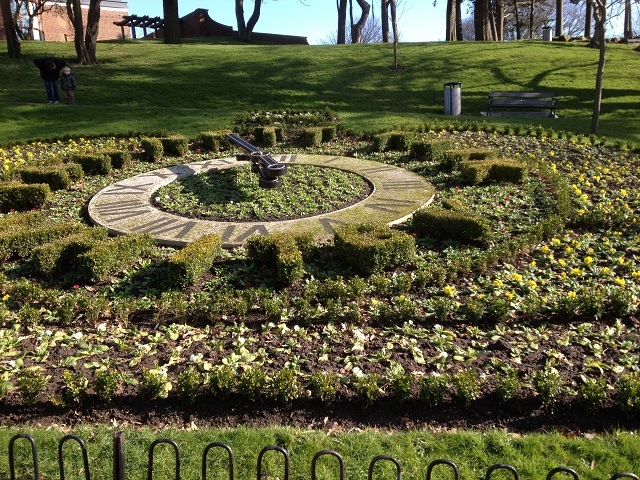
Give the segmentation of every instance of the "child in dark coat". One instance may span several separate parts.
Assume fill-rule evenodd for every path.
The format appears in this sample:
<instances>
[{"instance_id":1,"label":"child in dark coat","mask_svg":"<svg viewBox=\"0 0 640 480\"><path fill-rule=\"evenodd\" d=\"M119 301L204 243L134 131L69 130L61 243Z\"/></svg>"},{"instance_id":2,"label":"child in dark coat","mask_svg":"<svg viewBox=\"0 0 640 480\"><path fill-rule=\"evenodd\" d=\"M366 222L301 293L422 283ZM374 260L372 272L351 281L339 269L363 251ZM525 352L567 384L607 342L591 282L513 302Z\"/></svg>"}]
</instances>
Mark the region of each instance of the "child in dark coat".
<instances>
[{"instance_id":1,"label":"child in dark coat","mask_svg":"<svg viewBox=\"0 0 640 480\"><path fill-rule=\"evenodd\" d=\"M62 75L60 78L60 88L62 89L64 96L64 102L67 104L75 104L75 92L77 85L75 78L68 66L64 66L61 71Z\"/></svg>"},{"instance_id":2,"label":"child in dark coat","mask_svg":"<svg viewBox=\"0 0 640 480\"><path fill-rule=\"evenodd\" d=\"M36 59L34 60L34 64L40 69L40 75L44 82L48 98L49 104L58 103L60 99L59 97L58 82L61 69L66 66L66 62L61 59L52 58L46 57L48 58Z\"/></svg>"}]
</instances>

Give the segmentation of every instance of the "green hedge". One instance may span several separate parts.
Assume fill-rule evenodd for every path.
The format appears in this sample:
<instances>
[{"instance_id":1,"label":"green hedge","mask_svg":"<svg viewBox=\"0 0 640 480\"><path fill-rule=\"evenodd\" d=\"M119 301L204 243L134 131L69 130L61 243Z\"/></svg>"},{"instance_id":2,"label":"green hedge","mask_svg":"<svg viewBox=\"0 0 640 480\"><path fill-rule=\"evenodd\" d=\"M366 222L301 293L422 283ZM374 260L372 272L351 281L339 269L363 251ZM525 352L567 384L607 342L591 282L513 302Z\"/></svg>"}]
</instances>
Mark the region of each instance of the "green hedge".
<instances>
[{"instance_id":1,"label":"green hedge","mask_svg":"<svg viewBox=\"0 0 640 480\"><path fill-rule=\"evenodd\" d=\"M323 127L312 127L304 129L303 134L303 147L313 147L318 146L322 143L323 137Z\"/></svg>"},{"instance_id":2,"label":"green hedge","mask_svg":"<svg viewBox=\"0 0 640 480\"><path fill-rule=\"evenodd\" d=\"M462 177L465 182L474 185L489 181L517 183L523 183L528 174L528 166L524 163L519 161L507 159L500 159L498 160L490 160L466 161L461 163L459 167Z\"/></svg>"},{"instance_id":3,"label":"green hedge","mask_svg":"<svg viewBox=\"0 0 640 480\"><path fill-rule=\"evenodd\" d=\"M414 132L399 132L386 132L374 135L373 140L372 150L377 152L390 151L405 151L409 150L417 134Z\"/></svg>"},{"instance_id":4,"label":"green hedge","mask_svg":"<svg viewBox=\"0 0 640 480\"><path fill-rule=\"evenodd\" d=\"M216 153L224 149L229 149L230 145L226 138L226 134L232 132L229 130L219 130L217 131L208 131L200 133L199 137L202 144L204 148L208 150Z\"/></svg>"},{"instance_id":5,"label":"green hedge","mask_svg":"<svg viewBox=\"0 0 640 480\"><path fill-rule=\"evenodd\" d=\"M75 269L77 256L89 250L100 242L108 239L108 229L101 227L95 227L91 228L87 228L75 234L62 238L60 238L35 248L31 259L34 266L39 273L44 276L50 278L54 276L66 273Z\"/></svg>"},{"instance_id":6,"label":"green hedge","mask_svg":"<svg viewBox=\"0 0 640 480\"><path fill-rule=\"evenodd\" d=\"M481 160L496 159L498 152L494 150L480 149L456 149L454 150L450 150L444 153L441 163L441 168L446 171L450 172L458 168L462 162L470 160Z\"/></svg>"},{"instance_id":7,"label":"green hedge","mask_svg":"<svg viewBox=\"0 0 640 480\"><path fill-rule=\"evenodd\" d=\"M110 157L112 167L116 169L121 169L126 168L130 166L132 161L132 154L128 150L112 149L107 149L100 152Z\"/></svg>"},{"instance_id":8,"label":"green hedge","mask_svg":"<svg viewBox=\"0 0 640 480\"><path fill-rule=\"evenodd\" d=\"M206 235L186 246L172 255L169 261L169 280L172 285L179 288L183 288L194 285L201 276L210 268L212 264L220 255L222 248L222 243L221 238L217 235Z\"/></svg>"},{"instance_id":9,"label":"green hedge","mask_svg":"<svg viewBox=\"0 0 640 480\"><path fill-rule=\"evenodd\" d=\"M140 140L140 145L143 151L141 154L141 158L143 161L152 162L160 161L164 154L164 148L162 143L159 139L151 137L145 137Z\"/></svg>"},{"instance_id":10,"label":"green hedge","mask_svg":"<svg viewBox=\"0 0 640 480\"><path fill-rule=\"evenodd\" d=\"M110 173L112 170L111 158L107 155L103 153L94 153L90 154L77 154L72 157L72 161L80 165L81 165L83 172L88 175L101 175Z\"/></svg>"},{"instance_id":11,"label":"green hedge","mask_svg":"<svg viewBox=\"0 0 640 480\"><path fill-rule=\"evenodd\" d=\"M23 211L41 208L51 197L51 189L46 183L36 184L26 184L14 182L0 183L0 212L10 212L12 209L16 211Z\"/></svg>"},{"instance_id":12,"label":"green hedge","mask_svg":"<svg viewBox=\"0 0 640 480\"><path fill-rule=\"evenodd\" d=\"M275 269L275 274L276 282L280 285L289 285L302 278L304 271L304 256L303 251L310 252L309 235L295 236L284 234L274 234L263 236L259 235L255 235L249 238L247 242L247 251L248 255L256 264L263 265Z\"/></svg>"},{"instance_id":13,"label":"green hedge","mask_svg":"<svg viewBox=\"0 0 640 480\"><path fill-rule=\"evenodd\" d=\"M284 137L284 131L282 127L272 126L262 126L254 128L253 135L255 142L264 147L270 147L275 145L279 141L283 141Z\"/></svg>"},{"instance_id":14,"label":"green hedge","mask_svg":"<svg viewBox=\"0 0 640 480\"><path fill-rule=\"evenodd\" d=\"M336 126L324 126L326 127L322 127L322 142L327 142L331 141L335 139L337 134L337 130Z\"/></svg>"},{"instance_id":15,"label":"green hedge","mask_svg":"<svg viewBox=\"0 0 640 480\"><path fill-rule=\"evenodd\" d=\"M420 236L428 236L441 239L451 239L464 242L479 242L483 243L487 242L491 233L490 227L486 219L480 216L472 214L467 211L432 207L428 207L420 210L413 215L412 220L412 227L415 233Z\"/></svg>"},{"instance_id":16,"label":"green hedge","mask_svg":"<svg viewBox=\"0 0 640 480\"><path fill-rule=\"evenodd\" d=\"M35 228L26 228L3 232L0 236L0 256L5 258L9 257L28 258L31 256L36 247L79 232L85 227L81 224L77 223L67 223L50 226L43 226Z\"/></svg>"},{"instance_id":17,"label":"green hedge","mask_svg":"<svg viewBox=\"0 0 640 480\"><path fill-rule=\"evenodd\" d=\"M47 184L52 191L65 189L70 185L72 181L67 170L66 165L51 165L53 166L30 167L25 167L18 170L18 173L22 182L26 184Z\"/></svg>"},{"instance_id":18,"label":"green hedge","mask_svg":"<svg viewBox=\"0 0 640 480\"><path fill-rule=\"evenodd\" d=\"M177 134L169 136L160 138L163 148L164 154L169 155L167 156L181 157L185 156L189 151L189 142L188 138L182 135Z\"/></svg>"},{"instance_id":19,"label":"green hedge","mask_svg":"<svg viewBox=\"0 0 640 480\"><path fill-rule=\"evenodd\" d=\"M415 159L427 161L441 161L445 156L446 152L450 151L452 147L452 143L448 140L436 139L420 138L413 142L410 147L410 156Z\"/></svg>"},{"instance_id":20,"label":"green hedge","mask_svg":"<svg viewBox=\"0 0 640 480\"><path fill-rule=\"evenodd\" d=\"M132 264L140 258L146 255L153 248L154 244L152 237L148 234L142 235L126 235L113 238L99 243L86 252L78 255L76 268L83 279L89 282L98 282L107 278L108 276L118 272Z\"/></svg>"},{"instance_id":21,"label":"green hedge","mask_svg":"<svg viewBox=\"0 0 640 480\"><path fill-rule=\"evenodd\" d=\"M337 226L334 231L334 243L336 252L340 258L351 266L356 272L368 275L382 271L389 268L410 263L415 255L415 242L413 237L402 232L394 230L383 224L367 223L351 224Z\"/></svg>"}]
</instances>

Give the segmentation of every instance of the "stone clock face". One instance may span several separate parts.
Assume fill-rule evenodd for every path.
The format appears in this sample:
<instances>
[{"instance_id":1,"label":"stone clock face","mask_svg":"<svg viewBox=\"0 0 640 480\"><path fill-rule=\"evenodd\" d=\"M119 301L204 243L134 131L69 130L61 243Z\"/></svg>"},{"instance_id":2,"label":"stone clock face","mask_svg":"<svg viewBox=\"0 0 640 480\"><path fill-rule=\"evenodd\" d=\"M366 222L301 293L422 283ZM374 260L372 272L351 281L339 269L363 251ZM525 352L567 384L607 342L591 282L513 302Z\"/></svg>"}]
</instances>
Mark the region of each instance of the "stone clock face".
<instances>
[{"instance_id":1,"label":"stone clock face","mask_svg":"<svg viewBox=\"0 0 640 480\"><path fill-rule=\"evenodd\" d=\"M195 219L180 216L161 211L150 204L155 190L173 181L210 170L228 168L246 163L237 161L233 158L223 158L167 167L135 176L108 186L96 194L89 203L88 212L93 223L108 228L111 234L150 234L158 244L181 247L207 234L218 234L222 239L223 245L227 248L243 245L251 235L281 232L299 233L312 232L317 241L321 242L333 238L333 226L349 223L376 222L390 224L402 223L416 210L431 202L435 191L431 184L420 176L400 168L372 161L347 157L314 155L292 155L275 156L279 162L300 165L312 165L329 168L335 168L356 173L365 178L373 187L372 192L367 198L346 208L323 214L294 220L266 222L225 222Z\"/></svg>"}]
</instances>

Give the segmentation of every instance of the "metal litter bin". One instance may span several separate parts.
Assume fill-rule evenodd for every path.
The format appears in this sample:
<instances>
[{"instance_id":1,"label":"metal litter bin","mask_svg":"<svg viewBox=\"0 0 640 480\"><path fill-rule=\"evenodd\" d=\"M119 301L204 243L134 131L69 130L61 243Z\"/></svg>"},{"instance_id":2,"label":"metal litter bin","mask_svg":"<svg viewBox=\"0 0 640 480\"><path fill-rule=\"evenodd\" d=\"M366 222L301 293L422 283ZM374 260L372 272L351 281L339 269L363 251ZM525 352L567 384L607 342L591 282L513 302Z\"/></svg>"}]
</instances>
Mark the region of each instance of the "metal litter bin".
<instances>
[{"instance_id":1,"label":"metal litter bin","mask_svg":"<svg viewBox=\"0 0 640 480\"><path fill-rule=\"evenodd\" d=\"M552 27L550 26L546 26L544 27L543 28L543 41L551 41L552 39Z\"/></svg>"},{"instance_id":2,"label":"metal litter bin","mask_svg":"<svg viewBox=\"0 0 640 480\"><path fill-rule=\"evenodd\" d=\"M444 115L461 115L461 82L449 82L444 84Z\"/></svg>"}]
</instances>

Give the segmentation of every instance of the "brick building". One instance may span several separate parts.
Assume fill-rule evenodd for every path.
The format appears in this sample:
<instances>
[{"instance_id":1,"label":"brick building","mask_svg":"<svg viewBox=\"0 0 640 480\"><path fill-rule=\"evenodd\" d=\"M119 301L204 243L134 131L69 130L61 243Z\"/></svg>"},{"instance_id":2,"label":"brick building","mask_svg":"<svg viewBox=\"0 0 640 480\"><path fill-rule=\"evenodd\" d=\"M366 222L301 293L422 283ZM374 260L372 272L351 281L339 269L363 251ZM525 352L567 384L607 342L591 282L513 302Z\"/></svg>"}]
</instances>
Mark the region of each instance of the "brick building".
<instances>
[{"instance_id":1,"label":"brick building","mask_svg":"<svg viewBox=\"0 0 640 480\"><path fill-rule=\"evenodd\" d=\"M74 34L73 27L68 17L66 9L66 2L47 0L44 12L37 16L34 22L33 33L33 39L38 40L63 42L74 40ZM123 31L126 39L131 37L129 28L122 29L113 23L121 21L124 16L128 15L128 6L126 1L112 0L102 0L100 10L100 23L98 40L110 40L123 38ZM84 22L86 27L86 18L89 6L89 0L81 0ZM4 38L4 30L0 16L0 38Z\"/></svg>"}]
</instances>

